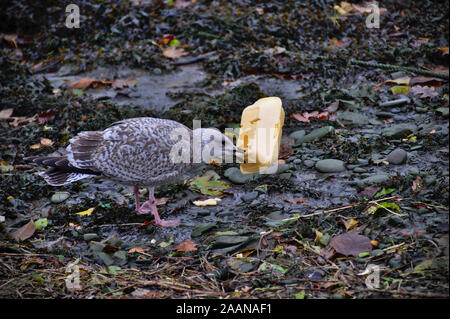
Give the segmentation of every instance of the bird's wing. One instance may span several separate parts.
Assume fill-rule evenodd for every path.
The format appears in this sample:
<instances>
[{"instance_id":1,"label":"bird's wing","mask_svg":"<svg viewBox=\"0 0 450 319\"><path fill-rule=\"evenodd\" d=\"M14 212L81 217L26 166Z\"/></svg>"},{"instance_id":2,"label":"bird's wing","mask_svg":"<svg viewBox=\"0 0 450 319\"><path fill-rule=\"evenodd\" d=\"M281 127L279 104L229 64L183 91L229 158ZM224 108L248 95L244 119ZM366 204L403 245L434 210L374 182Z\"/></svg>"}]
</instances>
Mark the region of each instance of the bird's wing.
<instances>
[{"instance_id":1,"label":"bird's wing","mask_svg":"<svg viewBox=\"0 0 450 319\"><path fill-rule=\"evenodd\" d=\"M91 157L97 170L101 171L106 176L124 182L130 182L147 181L151 184L158 183L159 180L178 174L178 170L182 167L173 164L170 160L170 153L177 140L173 138L172 134L175 128L185 132L190 137L191 131L183 125L175 121L152 118L136 118L117 122L102 133L103 141Z\"/></svg>"}]
</instances>

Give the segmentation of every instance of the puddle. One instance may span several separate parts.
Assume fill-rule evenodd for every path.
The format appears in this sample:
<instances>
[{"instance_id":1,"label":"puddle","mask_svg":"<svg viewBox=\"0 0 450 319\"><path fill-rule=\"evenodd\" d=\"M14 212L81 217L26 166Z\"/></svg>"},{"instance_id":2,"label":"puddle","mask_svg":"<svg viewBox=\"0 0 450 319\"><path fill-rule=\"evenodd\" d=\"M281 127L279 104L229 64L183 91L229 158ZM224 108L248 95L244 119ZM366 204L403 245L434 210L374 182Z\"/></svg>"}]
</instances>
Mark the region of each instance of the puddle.
<instances>
[{"instance_id":1,"label":"puddle","mask_svg":"<svg viewBox=\"0 0 450 319\"><path fill-rule=\"evenodd\" d=\"M110 100L118 105L137 105L149 110L163 111L171 107L181 100L170 98L167 93L174 93L180 90L198 89L196 83L204 80L207 76L198 64L191 64L193 65L180 66L177 71L165 74L156 75L148 71L136 69L122 69L117 67L109 68L100 68L84 74L74 76L70 75L62 76L56 73L48 74L44 75L50 82L54 88L58 88L66 86L73 82L86 77L99 80L114 81L134 80L137 83L131 83L120 88L117 86L113 87L109 86L94 89L90 88L85 90L85 93L98 100Z\"/></svg>"}]
</instances>

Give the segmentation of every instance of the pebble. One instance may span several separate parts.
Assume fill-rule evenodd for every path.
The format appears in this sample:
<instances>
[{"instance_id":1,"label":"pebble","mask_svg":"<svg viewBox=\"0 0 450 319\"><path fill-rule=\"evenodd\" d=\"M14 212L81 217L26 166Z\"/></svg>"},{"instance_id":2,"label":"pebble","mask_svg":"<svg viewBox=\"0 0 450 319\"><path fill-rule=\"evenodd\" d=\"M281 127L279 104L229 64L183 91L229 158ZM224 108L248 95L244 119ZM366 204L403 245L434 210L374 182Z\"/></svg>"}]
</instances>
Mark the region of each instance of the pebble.
<instances>
[{"instance_id":1,"label":"pebble","mask_svg":"<svg viewBox=\"0 0 450 319\"><path fill-rule=\"evenodd\" d=\"M334 134L335 130L333 126L326 126L314 130L312 131L308 134L296 140L296 145L299 145L305 142L309 142L315 140L315 139L319 139L329 134Z\"/></svg>"},{"instance_id":2,"label":"pebble","mask_svg":"<svg viewBox=\"0 0 450 319\"><path fill-rule=\"evenodd\" d=\"M51 200L52 203L60 203L64 201L71 196L70 195L68 192L54 192L56 193L52 195L50 200Z\"/></svg>"},{"instance_id":3,"label":"pebble","mask_svg":"<svg viewBox=\"0 0 450 319\"><path fill-rule=\"evenodd\" d=\"M353 172L358 173L363 173L367 172L367 170L361 167L355 167L354 169L353 167Z\"/></svg>"},{"instance_id":4,"label":"pebble","mask_svg":"<svg viewBox=\"0 0 450 319\"><path fill-rule=\"evenodd\" d=\"M337 118L341 123L345 125L360 126L367 125L369 122L369 118L363 114L356 112L351 112L347 111L345 112L339 113Z\"/></svg>"},{"instance_id":5,"label":"pebble","mask_svg":"<svg viewBox=\"0 0 450 319\"><path fill-rule=\"evenodd\" d=\"M305 160L304 162L303 160L303 164L307 167L310 168L314 167L315 163L314 161L310 160Z\"/></svg>"},{"instance_id":6,"label":"pebble","mask_svg":"<svg viewBox=\"0 0 450 319\"><path fill-rule=\"evenodd\" d=\"M253 192L246 193L241 196L241 199L246 202L249 202L257 198L259 194L257 191L253 191Z\"/></svg>"},{"instance_id":7,"label":"pebble","mask_svg":"<svg viewBox=\"0 0 450 319\"><path fill-rule=\"evenodd\" d=\"M201 236L203 234L217 227L216 224L210 223L208 224L201 224L196 227L191 233L191 236L192 238Z\"/></svg>"},{"instance_id":8,"label":"pebble","mask_svg":"<svg viewBox=\"0 0 450 319\"><path fill-rule=\"evenodd\" d=\"M95 233L87 233L83 235L83 238L85 241L89 241L98 239L100 237Z\"/></svg>"},{"instance_id":9,"label":"pebble","mask_svg":"<svg viewBox=\"0 0 450 319\"><path fill-rule=\"evenodd\" d=\"M400 165L406 162L407 156L407 152L404 150L400 148L397 148L391 152L387 157L387 161L391 164L398 165Z\"/></svg>"},{"instance_id":10,"label":"pebble","mask_svg":"<svg viewBox=\"0 0 450 319\"><path fill-rule=\"evenodd\" d=\"M299 131L295 131L290 134L289 137L294 139L295 140L302 138L306 135L305 130L297 130Z\"/></svg>"},{"instance_id":11,"label":"pebble","mask_svg":"<svg viewBox=\"0 0 450 319\"><path fill-rule=\"evenodd\" d=\"M232 167L230 168L229 168L224 172L224 176L228 178L232 183L237 184L244 184L254 179L255 179L257 174L243 174L238 167Z\"/></svg>"},{"instance_id":12,"label":"pebble","mask_svg":"<svg viewBox=\"0 0 450 319\"><path fill-rule=\"evenodd\" d=\"M357 186L361 188L365 188L364 187L376 184L382 184L387 182L388 180L389 182L389 175L383 174L377 174L358 181L357 182Z\"/></svg>"},{"instance_id":13,"label":"pebble","mask_svg":"<svg viewBox=\"0 0 450 319\"><path fill-rule=\"evenodd\" d=\"M414 132L417 131L417 126L414 124L396 124L398 125L393 125L383 129L381 133L381 135L388 138L395 139L402 138L412 133L416 133Z\"/></svg>"},{"instance_id":14,"label":"pebble","mask_svg":"<svg viewBox=\"0 0 450 319\"><path fill-rule=\"evenodd\" d=\"M315 165L315 167L319 172L326 173L330 173L341 172L345 170L345 164L343 161L334 159L324 159L326 160L322 160L318 161Z\"/></svg>"}]
</instances>

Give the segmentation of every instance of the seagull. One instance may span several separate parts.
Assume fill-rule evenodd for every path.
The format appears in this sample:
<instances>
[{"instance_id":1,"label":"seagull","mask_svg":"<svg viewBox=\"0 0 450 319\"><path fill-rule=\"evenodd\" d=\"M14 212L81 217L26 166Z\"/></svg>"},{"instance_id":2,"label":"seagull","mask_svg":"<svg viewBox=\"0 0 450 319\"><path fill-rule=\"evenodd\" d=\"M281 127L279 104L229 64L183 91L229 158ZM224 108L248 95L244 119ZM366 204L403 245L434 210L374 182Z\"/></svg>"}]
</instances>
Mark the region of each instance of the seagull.
<instances>
[{"instance_id":1,"label":"seagull","mask_svg":"<svg viewBox=\"0 0 450 319\"><path fill-rule=\"evenodd\" d=\"M185 174L205 164L222 163L224 159L236 156L236 161L242 161L243 150L236 147L230 138L216 129L208 128L197 128L192 130L182 124L172 120L146 117L128 119L113 123L110 127L102 131L82 131L69 140L69 144L65 149L61 149L47 156L31 156L24 159L50 168L40 174L49 185L56 186L62 186L89 177L102 177L133 188L137 212L143 214L153 213L155 225L163 227L178 226L181 220L167 220L161 219L158 213L154 192L155 187L166 185L180 178ZM138 188L149 188L149 199L140 206Z\"/></svg>"}]
</instances>

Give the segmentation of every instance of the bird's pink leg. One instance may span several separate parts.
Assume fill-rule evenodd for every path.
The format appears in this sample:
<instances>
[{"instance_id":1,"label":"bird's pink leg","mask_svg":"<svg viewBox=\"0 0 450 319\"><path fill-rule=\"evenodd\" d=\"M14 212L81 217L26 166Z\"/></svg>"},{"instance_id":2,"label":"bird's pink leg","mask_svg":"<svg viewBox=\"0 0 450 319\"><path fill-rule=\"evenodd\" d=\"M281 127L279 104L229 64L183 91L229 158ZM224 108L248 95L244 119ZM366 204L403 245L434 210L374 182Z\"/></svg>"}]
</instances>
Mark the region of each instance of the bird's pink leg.
<instances>
[{"instance_id":1,"label":"bird's pink leg","mask_svg":"<svg viewBox=\"0 0 450 319\"><path fill-rule=\"evenodd\" d=\"M140 207L136 206L136 210L140 213L143 214L147 214L151 211L153 213L155 220L155 225L163 227L178 226L180 222L180 220L164 220L160 218L157 208L156 203L156 201L154 197L154 190L153 188L149 188L149 200L143 203ZM138 198L136 202L137 204L138 202ZM135 196L137 196L136 193L135 191Z\"/></svg>"},{"instance_id":2,"label":"bird's pink leg","mask_svg":"<svg viewBox=\"0 0 450 319\"><path fill-rule=\"evenodd\" d=\"M139 188L137 186L133 186L135 201L136 207L136 211L140 212L140 208L141 208L139 200Z\"/></svg>"}]
</instances>

